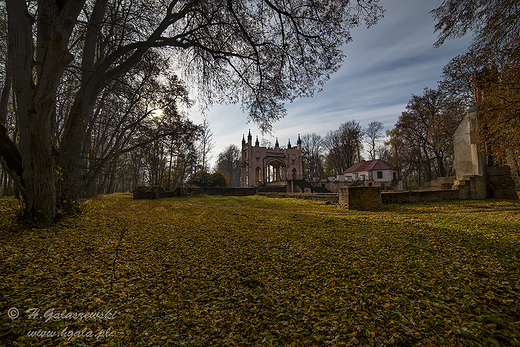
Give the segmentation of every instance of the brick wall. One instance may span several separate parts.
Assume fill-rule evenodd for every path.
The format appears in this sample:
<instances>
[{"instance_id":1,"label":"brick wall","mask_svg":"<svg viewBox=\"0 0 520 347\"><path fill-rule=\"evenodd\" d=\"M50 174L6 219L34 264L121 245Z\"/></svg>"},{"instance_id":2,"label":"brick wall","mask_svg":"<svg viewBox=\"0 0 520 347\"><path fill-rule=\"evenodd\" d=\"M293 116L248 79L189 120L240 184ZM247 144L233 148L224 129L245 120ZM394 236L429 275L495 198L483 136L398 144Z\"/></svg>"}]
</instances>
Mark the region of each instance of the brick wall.
<instances>
[{"instance_id":1,"label":"brick wall","mask_svg":"<svg viewBox=\"0 0 520 347\"><path fill-rule=\"evenodd\" d=\"M437 190L435 191L421 191L399 192L383 192L381 195L383 204L400 203L418 202L431 201L454 200L459 200L459 190Z\"/></svg>"},{"instance_id":2,"label":"brick wall","mask_svg":"<svg viewBox=\"0 0 520 347\"><path fill-rule=\"evenodd\" d=\"M208 195L234 196L251 196L256 194L257 192L257 188L246 187L242 188L236 187L228 187L224 188L202 188L203 192Z\"/></svg>"},{"instance_id":3,"label":"brick wall","mask_svg":"<svg viewBox=\"0 0 520 347\"><path fill-rule=\"evenodd\" d=\"M334 203L338 203L339 199L337 193L286 193L264 192L260 192L259 190L258 195L274 198L292 198L309 200L322 201Z\"/></svg>"},{"instance_id":4,"label":"brick wall","mask_svg":"<svg viewBox=\"0 0 520 347\"><path fill-rule=\"evenodd\" d=\"M382 198L381 191L380 187L342 187L339 191L339 203L341 207L354 210L373 210L378 209L382 207Z\"/></svg>"},{"instance_id":5,"label":"brick wall","mask_svg":"<svg viewBox=\"0 0 520 347\"><path fill-rule=\"evenodd\" d=\"M486 188L488 197L492 197L498 199L517 199L518 197L517 193L515 189L515 184L513 179L511 175L511 170L507 167L489 166L485 168L486 172L487 182L487 186Z\"/></svg>"}]
</instances>

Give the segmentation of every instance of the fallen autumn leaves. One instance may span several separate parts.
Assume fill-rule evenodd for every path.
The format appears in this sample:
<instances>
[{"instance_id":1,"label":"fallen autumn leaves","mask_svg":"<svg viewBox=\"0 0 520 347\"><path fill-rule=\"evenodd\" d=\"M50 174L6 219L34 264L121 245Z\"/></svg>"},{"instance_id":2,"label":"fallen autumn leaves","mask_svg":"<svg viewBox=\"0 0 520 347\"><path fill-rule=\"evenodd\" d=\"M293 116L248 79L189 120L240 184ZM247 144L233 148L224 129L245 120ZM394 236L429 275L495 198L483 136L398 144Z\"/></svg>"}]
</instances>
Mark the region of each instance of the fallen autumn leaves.
<instances>
[{"instance_id":1,"label":"fallen autumn leaves","mask_svg":"<svg viewBox=\"0 0 520 347\"><path fill-rule=\"evenodd\" d=\"M520 345L520 212L518 202L475 201L389 206L378 212L360 212L341 210L336 206L310 201L253 197L210 197L154 200L132 200L131 195L115 194L83 202L83 214L63 220L50 229L22 229L13 222L8 208L0 208L1 291L0 342L8 346L43 345L211 345L335 346L348 345L402 346L457 345ZM32 308L62 312L117 312L116 318L87 320L30 318L26 311ZM29 337L27 332L39 330L51 331L112 331L111 336L101 338ZM10 308L18 308L21 315L11 320L7 313Z\"/></svg>"}]
</instances>

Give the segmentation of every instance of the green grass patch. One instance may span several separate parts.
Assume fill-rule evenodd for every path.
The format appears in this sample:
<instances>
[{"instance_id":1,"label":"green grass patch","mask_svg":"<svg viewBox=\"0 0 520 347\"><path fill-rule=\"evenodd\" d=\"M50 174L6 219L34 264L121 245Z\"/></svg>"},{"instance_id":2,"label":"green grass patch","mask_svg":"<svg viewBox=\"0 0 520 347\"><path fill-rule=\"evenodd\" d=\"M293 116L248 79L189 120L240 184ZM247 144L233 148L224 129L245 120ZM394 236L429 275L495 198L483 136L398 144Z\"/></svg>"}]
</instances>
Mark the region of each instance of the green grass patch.
<instances>
[{"instance_id":1,"label":"green grass patch","mask_svg":"<svg viewBox=\"0 0 520 347\"><path fill-rule=\"evenodd\" d=\"M211 196L134 201L129 194L113 194L82 202L82 214L64 219L49 229L27 229L15 223L14 200L0 200L0 302L3 313L0 317L0 341L9 346L41 345L188 346L346 346L350 345L443 346L520 346L519 264L520 252L520 203L508 201L465 201L387 206L379 211L352 211L310 200ZM59 316L46 322L45 312L64 312L116 312L114 319L66 320ZM39 330L62 332L65 337L32 337L27 335ZM105 337L73 336L70 331L97 334L108 331L112 335ZM16 307L20 313L17 319L9 319L8 310ZM39 309L39 316L28 314L29 309Z\"/></svg>"}]
</instances>

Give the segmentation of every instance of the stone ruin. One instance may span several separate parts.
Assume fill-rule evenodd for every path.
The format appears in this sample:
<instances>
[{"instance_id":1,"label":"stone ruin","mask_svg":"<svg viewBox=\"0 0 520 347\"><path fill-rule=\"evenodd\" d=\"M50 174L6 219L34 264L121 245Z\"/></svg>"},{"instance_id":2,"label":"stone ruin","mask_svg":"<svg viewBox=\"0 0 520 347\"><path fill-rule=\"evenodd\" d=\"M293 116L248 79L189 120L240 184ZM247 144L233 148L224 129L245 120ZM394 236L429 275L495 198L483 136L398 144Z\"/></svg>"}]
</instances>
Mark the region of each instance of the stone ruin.
<instances>
[{"instance_id":1,"label":"stone ruin","mask_svg":"<svg viewBox=\"0 0 520 347\"><path fill-rule=\"evenodd\" d=\"M518 199L518 195L515 188L515 184L509 167L497 166L493 164L493 158L478 150L479 138L477 114L474 110L466 114L453 135L454 147L454 167L456 174L453 188L470 184L469 199L476 199L492 198L501 199Z\"/></svg>"}]
</instances>

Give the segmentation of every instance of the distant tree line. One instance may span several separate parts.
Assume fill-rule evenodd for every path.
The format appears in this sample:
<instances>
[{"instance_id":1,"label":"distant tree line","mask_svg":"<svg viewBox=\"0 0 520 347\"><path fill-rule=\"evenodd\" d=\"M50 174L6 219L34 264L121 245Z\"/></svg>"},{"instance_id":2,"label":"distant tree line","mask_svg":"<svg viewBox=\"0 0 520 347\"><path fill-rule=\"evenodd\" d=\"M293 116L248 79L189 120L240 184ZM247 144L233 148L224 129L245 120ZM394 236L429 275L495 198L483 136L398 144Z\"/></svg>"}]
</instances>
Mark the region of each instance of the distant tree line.
<instances>
[{"instance_id":1,"label":"distant tree line","mask_svg":"<svg viewBox=\"0 0 520 347\"><path fill-rule=\"evenodd\" d=\"M443 177L453 173L453 142L452 137L466 110L462 104L440 88L434 90L426 88L423 95L413 95L408 103L404 112L399 116L394 128L384 131L384 125L378 121L374 121L363 127L357 122L353 120L341 124L337 130L330 131L323 137L314 133L302 135L302 152L305 177L311 179L316 177L321 178L340 175L348 168L357 162L365 160L381 159L399 168L406 185L411 188L422 184L438 177Z\"/></svg>"}]
</instances>

